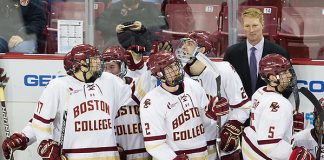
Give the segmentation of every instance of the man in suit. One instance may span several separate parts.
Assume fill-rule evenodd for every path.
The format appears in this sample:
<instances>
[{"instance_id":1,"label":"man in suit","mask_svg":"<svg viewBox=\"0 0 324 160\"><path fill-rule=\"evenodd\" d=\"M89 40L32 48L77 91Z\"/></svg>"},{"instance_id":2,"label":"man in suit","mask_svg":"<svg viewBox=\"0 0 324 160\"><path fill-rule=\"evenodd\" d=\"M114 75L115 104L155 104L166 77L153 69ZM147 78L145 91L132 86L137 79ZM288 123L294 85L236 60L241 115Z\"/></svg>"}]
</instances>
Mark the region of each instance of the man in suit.
<instances>
[{"instance_id":1,"label":"man in suit","mask_svg":"<svg viewBox=\"0 0 324 160\"><path fill-rule=\"evenodd\" d=\"M241 17L242 22L247 40L240 43L231 46L227 49L225 53L224 60L230 62L235 69L239 75L243 83L246 93L250 99L252 95L259 87L266 85L265 83L258 74L259 62L261 58L268 54L273 53L277 53L282 55L288 59L290 59L289 53L278 45L271 42L264 38L263 35L264 22L263 13L259 9L253 8L249 8L242 12Z\"/></svg>"}]
</instances>

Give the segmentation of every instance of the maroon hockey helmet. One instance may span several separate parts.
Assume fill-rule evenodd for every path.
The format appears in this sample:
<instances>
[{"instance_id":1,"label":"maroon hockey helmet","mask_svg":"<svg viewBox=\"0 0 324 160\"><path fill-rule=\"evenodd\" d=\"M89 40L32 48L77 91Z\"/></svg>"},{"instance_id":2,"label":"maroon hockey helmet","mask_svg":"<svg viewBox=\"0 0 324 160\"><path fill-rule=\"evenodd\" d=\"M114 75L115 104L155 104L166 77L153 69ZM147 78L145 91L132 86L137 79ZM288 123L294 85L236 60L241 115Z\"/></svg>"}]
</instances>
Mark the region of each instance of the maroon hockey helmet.
<instances>
[{"instance_id":1,"label":"maroon hockey helmet","mask_svg":"<svg viewBox=\"0 0 324 160\"><path fill-rule=\"evenodd\" d=\"M150 55L147 64L148 68L149 68L153 75L170 86L174 86L182 82L183 81L184 73L182 66L180 62L177 58L175 54L173 52L163 51L165 50ZM178 71L174 70L170 71L165 71L165 67L166 68L173 64L177 65L176 66ZM172 78L167 78L170 77Z\"/></svg>"},{"instance_id":2,"label":"maroon hockey helmet","mask_svg":"<svg viewBox=\"0 0 324 160\"><path fill-rule=\"evenodd\" d=\"M262 78L265 79L269 79L267 78L271 75L277 75L281 72L286 71L292 68L290 61L288 60L280 54L272 53L273 54L269 54L262 58L259 63L259 72Z\"/></svg>"},{"instance_id":3,"label":"maroon hockey helmet","mask_svg":"<svg viewBox=\"0 0 324 160\"><path fill-rule=\"evenodd\" d=\"M64 68L66 71L67 75L71 75L73 74L73 70L72 67L73 69L73 64L71 52L68 52L64 57L64 62L63 60Z\"/></svg>"},{"instance_id":4,"label":"maroon hockey helmet","mask_svg":"<svg viewBox=\"0 0 324 160\"><path fill-rule=\"evenodd\" d=\"M206 51L207 53L208 51L208 53L212 51L213 47L213 40L214 42L213 36L209 33L205 31L192 31L194 32L189 32L187 38L189 38L193 40L197 43L199 47L205 47Z\"/></svg>"},{"instance_id":5,"label":"maroon hockey helmet","mask_svg":"<svg viewBox=\"0 0 324 160\"><path fill-rule=\"evenodd\" d=\"M117 76L122 77L124 77L126 74L127 73L126 62L133 58L132 57L130 53L120 46L112 46L105 49L102 54L102 59L105 65L110 62L116 62L119 64L120 70Z\"/></svg>"},{"instance_id":6,"label":"maroon hockey helmet","mask_svg":"<svg viewBox=\"0 0 324 160\"><path fill-rule=\"evenodd\" d=\"M175 62L177 62L177 58L176 57L173 53L165 51L160 51L158 52L150 55L148 60L147 65L150 70L154 76L156 76L158 72L162 72L163 68L164 68L169 65Z\"/></svg>"},{"instance_id":7,"label":"maroon hockey helmet","mask_svg":"<svg viewBox=\"0 0 324 160\"><path fill-rule=\"evenodd\" d=\"M105 49L104 50L102 54L102 60L106 62L113 61L128 61L131 57L132 59L131 55L126 53L127 51L123 48L120 46L113 46L109 47Z\"/></svg>"},{"instance_id":8,"label":"maroon hockey helmet","mask_svg":"<svg viewBox=\"0 0 324 160\"><path fill-rule=\"evenodd\" d=\"M91 45L87 44L81 44L72 48L72 49L69 54L66 55L64 62L64 67L69 75L76 72L80 70L81 66L82 66L86 67L90 69L91 68L90 64L91 58L100 58L100 54L97 48ZM101 75L102 71L102 66L100 60L99 61L99 62L97 70L94 74L93 78L95 78L95 79ZM82 61L86 62L83 64L80 62Z\"/></svg>"}]
</instances>

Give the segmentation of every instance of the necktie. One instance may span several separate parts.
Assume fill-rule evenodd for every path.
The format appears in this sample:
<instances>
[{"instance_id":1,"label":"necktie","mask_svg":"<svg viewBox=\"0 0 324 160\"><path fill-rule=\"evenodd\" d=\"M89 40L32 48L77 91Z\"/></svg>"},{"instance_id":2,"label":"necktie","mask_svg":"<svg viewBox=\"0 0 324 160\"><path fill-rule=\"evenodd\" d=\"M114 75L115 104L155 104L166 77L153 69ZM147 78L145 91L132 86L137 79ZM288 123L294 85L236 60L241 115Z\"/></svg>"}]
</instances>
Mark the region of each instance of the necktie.
<instances>
[{"instance_id":1,"label":"necktie","mask_svg":"<svg viewBox=\"0 0 324 160\"><path fill-rule=\"evenodd\" d=\"M250 69L251 85L252 93L254 93L256 88L257 74L257 67L255 53L256 48L254 47L253 47L249 50L251 50L250 59Z\"/></svg>"}]
</instances>

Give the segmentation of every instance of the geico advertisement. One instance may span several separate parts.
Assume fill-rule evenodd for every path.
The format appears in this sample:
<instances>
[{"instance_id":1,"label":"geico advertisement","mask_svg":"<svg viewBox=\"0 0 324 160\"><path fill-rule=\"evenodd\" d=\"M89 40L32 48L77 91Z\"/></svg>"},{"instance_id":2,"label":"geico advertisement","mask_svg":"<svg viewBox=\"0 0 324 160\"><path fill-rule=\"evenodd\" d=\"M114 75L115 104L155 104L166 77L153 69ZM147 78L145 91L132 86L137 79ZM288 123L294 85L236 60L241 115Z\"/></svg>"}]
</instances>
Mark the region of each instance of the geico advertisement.
<instances>
[{"instance_id":1,"label":"geico advertisement","mask_svg":"<svg viewBox=\"0 0 324 160\"><path fill-rule=\"evenodd\" d=\"M0 67L4 68L6 73L9 78L9 80L5 88L6 101L25 102L37 102L43 90L51 79L62 76L66 75L63 65L63 60L49 60L27 59L0 59Z\"/></svg>"}]
</instances>

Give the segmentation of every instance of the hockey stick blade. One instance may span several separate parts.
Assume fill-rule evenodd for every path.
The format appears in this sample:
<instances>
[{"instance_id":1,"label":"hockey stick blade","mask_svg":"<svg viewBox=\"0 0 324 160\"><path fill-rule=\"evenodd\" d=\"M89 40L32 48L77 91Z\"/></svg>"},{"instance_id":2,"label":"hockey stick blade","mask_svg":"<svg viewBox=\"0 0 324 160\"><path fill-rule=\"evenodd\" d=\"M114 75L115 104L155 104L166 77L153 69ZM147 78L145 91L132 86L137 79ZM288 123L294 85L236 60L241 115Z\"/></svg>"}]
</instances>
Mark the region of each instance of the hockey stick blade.
<instances>
[{"instance_id":1,"label":"hockey stick blade","mask_svg":"<svg viewBox=\"0 0 324 160\"><path fill-rule=\"evenodd\" d=\"M323 110L318 100L307 88L303 87L302 86L299 90L303 95L307 97L314 106L319 113L323 113Z\"/></svg>"}]
</instances>

